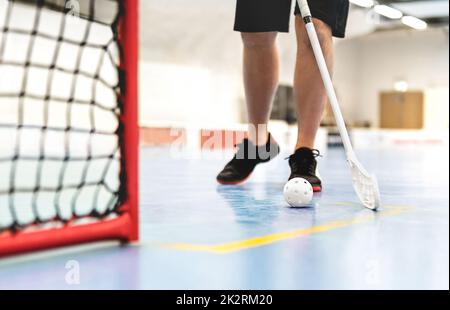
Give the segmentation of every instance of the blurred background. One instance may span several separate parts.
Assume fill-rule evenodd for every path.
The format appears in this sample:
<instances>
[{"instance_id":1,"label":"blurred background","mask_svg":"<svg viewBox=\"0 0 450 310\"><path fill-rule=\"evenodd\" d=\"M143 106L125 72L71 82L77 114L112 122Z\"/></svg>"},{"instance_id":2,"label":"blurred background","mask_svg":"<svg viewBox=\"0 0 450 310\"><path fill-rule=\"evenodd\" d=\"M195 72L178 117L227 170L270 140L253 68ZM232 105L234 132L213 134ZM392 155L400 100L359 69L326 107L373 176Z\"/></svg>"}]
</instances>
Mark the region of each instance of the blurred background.
<instances>
[{"instance_id":1,"label":"blurred background","mask_svg":"<svg viewBox=\"0 0 450 310\"><path fill-rule=\"evenodd\" d=\"M449 2L441 0L417 1L352 0L347 38L335 40L335 86L358 156L368 171L377 173L384 207L378 213L363 209L352 188L350 175L330 108L325 111L316 146L325 155L319 163L325 186L324 194L314 197L314 208L288 208L281 191L290 172L285 157L294 149L297 132L292 97L292 84L296 54L296 44L292 17L291 33L278 35L281 58L281 81L274 104L270 129L285 154L254 173L250 182L240 186L218 186L214 180L217 173L231 156L233 144L244 136L247 118L242 78L242 47L240 34L233 31L236 0L140 0L140 120L142 143L140 166L140 245L128 247L93 246L23 258L0 261L0 288L105 289L249 289L448 289L449 285L449 171ZM55 201L61 214L71 216L74 210L86 214L94 209L101 211L112 198L100 199L97 189L79 197L81 190L93 183L115 190L122 180L120 160L110 164L110 175L102 173L122 141L117 138L116 94L113 87L89 92L90 84L79 78L75 94L77 98L94 95L112 109L92 121L93 105L77 107L69 99L71 114L65 106L39 104L40 100L22 101L15 93L20 92L25 77L31 91L47 93L42 76L20 72L16 77L4 62L13 58L22 68L28 58L27 47L32 41L37 58L48 66L53 62L49 52L57 48L29 40L4 40L6 13L6 0L0 1L0 94L14 93L0 100L0 125L4 128L0 140L0 226L9 228L14 218L11 205L20 206L19 218L26 223L34 223L38 215L50 219L55 217ZM14 11L11 22L35 28L34 15L27 9ZM80 287L67 282L68 262L80 262L82 273ZM77 44L61 52L61 61L69 73L78 55ZM71 95L71 85L63 76L53 80L51 91ZM117 80L116 57L111 57L102 73L112 85ZM95 50L84 54L80 68L96 70ZM58 32L58 19L47 13L42 19L47 31ZM93 38L111 40L111 28L103 25L95 30ZM21 133L26 126L16 126L19 121L39 129L38 137ZM35 191L42 185L57 188L58 198ZM111 134L109 138L91 138L93 125ZM84 33L80 24L70 24L67 38ZM78 126L85 131L82 139L66 134ZM33 166L16 164L30 152ZM59 128L59 135L49 135L42 124ZM14 187L29 189L22 198L10 189ZM43 153L55 163L51 166L41 164ZM59 194L62 182L75 193ZM94 1L106 4L100 11L107 13L113 1ZM93 163L98 153L108 160Z\"/></svg>"},{"instance_id":2,"label":"blurred background","mask_svg":"<svg viewBox=\"0 0 450 310\"><path fill-rule=\"evenodd\" d=\"M335 39L335 68L334 81L345 119L352 129L352 137L357 147L363 145L401 143L448 144L449 110L448 106L449 96L449 50L449 3L445 0L401 0L393 1L351 0L351 8L346 39ZM141 48L140 85L141 125L143 129L143 143L149 145L165 144L174 140L174 128L187 133L181 140L194 148L202 146L208 133L197 135L198 131L245 131L246 114L241 72L242 47L239 34L232 31L236 0L194 0L187 2L183 0L141 0ZM292 17L291 33L279 35L279 46L282 60L281 83L274 105L271 129L280 141L290 148L295 137L295 117L292 102L292 85L296 46ZM335 133L333 116L328 109L324 114L323 127L318 140L318 147L340 144L339 138Z\"/></svg>"}]
</instances>

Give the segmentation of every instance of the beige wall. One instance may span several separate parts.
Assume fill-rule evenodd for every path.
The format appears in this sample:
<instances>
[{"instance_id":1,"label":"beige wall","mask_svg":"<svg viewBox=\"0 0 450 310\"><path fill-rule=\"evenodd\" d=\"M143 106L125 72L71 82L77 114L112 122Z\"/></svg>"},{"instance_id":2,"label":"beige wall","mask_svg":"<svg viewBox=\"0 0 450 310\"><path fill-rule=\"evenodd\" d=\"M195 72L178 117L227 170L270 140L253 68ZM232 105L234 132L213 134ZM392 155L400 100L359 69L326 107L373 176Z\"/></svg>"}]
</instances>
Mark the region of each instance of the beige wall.
<instances>
[{"instance_id":1,"label":"beige wall","mask_svg":"<svg viewBox=\"0 0 450 310\"><path fill-rule=\"evenodd\" d=\"M410 89L415 90L422 90L428 93L433 93L428 98L427 104L431 104L430 109L448 111L448 93L449 73L448 68L449 64L448 33L442 29L432 29L425 31L401 30L378 32L367 36L339 42L336 48L336 84L341 94L345 93L345 104L352 108L352 112L348 114L352 119L360 121L367 120L378 125L378 92L385 90L392 90L396 80L403 80L408 82ZM448 125L448 112L447 120L440 118L435 121ZM348 92L354 92L351 96ZM346 76L352 74L353 77Z\"/></svg>"},{"instance_id":2,"label":"beige wall","mask_svg":"<svg viewBox=\"0 0 450 310\"><path fill-rule=\"evenodd\" d=\"M209 123L234 123L245 121L245 111L241 72L241 57L242 49L239 34L232 31L235 2L219 0L193 0L197 5L186 5L185 0L149 0L141 2L141 117L143 121L205 121ZM335 83L345 117L349 121L370 121L377 126L378 120L378 91L391 89L396 79L407 80L412 89L431 90L442 89L434 93L448 94L448 34L441 29L434 29L422 32L410 30L384 31L370 34L372 28L367 26L364 14L359 10L353 10L349 22L349 39L336 40ZM295 61L296 46L295 36L293 32L279 35L281 60L281 83L291 85ZM441 109L445 98L441 94L429 97L435 102L431 110L436 111Z\"/></svg>"}]
</instances>

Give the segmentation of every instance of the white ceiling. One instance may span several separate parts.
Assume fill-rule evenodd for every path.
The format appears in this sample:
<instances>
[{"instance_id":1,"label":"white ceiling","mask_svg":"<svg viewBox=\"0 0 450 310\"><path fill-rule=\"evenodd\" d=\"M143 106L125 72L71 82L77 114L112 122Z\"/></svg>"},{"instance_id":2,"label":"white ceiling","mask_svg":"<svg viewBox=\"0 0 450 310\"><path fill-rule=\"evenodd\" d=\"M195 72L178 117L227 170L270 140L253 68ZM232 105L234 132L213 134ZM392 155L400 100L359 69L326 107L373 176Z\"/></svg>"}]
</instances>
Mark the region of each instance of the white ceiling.
<instances>
[{"instance_id":1,"label":"white ceiling","mask_svg":"<svg viewBox=\"0 0 450 310\"><path fill-rule=\"evenodd\" d=\"M412 15L419 18L423 18L444 17L449 15L449 1L445 0L434 0L430 1L419 1L399 3L390 4L394 7L400 10L405 14Z\"/></svg>"},{"instance_id":2,"label":"white ceiling","mask_svg":"<svg viewBox=\"0 0 450 310\"><path fill-rule=\"evenodd\" d=\"M226 68L235 62L235 58L240 58L240 40L239 35L233 32L234 15L236 0L141 0L140 4L141 54L144 59L151 59L159 62L184 63L188 60L193 61L193 55L203 55L194 59L196 63L211 65L212 59L217 58L212 64ZM377 21L375 15L368 10L352 6L347 32L348 38L370 34L378 28L389 29L403 26L399 21L394 22L386 20ZM448 15L448 1L444 0L416 1L398 2L394 4L390 1L382 1L377 2L389 3L398 7L405 13L420 17L425 16L438 17ZM281 52L290 53L296 47L292 35L281 35L280 39L286 48ZM227 48L227 53L222 53L223 47Z\"/></svg>"}]
</instances>

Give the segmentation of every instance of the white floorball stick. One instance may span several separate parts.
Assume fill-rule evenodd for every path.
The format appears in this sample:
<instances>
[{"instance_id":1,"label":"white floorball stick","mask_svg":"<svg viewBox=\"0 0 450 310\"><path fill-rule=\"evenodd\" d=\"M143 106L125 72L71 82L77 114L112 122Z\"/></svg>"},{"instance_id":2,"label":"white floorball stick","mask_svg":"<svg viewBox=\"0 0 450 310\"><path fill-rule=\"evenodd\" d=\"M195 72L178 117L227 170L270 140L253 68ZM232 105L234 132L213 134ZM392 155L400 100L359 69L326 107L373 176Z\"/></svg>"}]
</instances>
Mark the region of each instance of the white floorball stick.
<instances>
[{"instance_id":1,"label":"white floorball stick","mask_svg":"<svg viewBox=\"0 0 450 310\"><path fill-rule=\"evenodd\" d=\"M358 160L352 146L348 132L342 115L334 88L319 41L313 22L312 17L307 0L297 0L299 5L302 17L305 23L306 28L311 44L323 81L336 121L344 146L351 169L354 189L362 203L365 207L376 211L380 206L380 194L378 184L375 176L369 174Z\"/></svg>"}]
</instances>

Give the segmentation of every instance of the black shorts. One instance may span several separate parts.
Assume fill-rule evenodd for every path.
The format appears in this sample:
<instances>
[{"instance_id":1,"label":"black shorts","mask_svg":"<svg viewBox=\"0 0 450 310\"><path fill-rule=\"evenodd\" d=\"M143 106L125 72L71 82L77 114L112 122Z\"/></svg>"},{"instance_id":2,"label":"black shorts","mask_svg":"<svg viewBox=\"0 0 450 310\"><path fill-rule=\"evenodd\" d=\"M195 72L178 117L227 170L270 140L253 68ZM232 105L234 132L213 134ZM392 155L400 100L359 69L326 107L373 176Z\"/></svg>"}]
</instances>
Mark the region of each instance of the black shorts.
<instances>
[{"instance_id":1,"label":"black shorts","mask_svg":"<svg viewBox=\"0 0 450 310\"><path fill-rule=\"evenodd\" d=\"M289 28L292 0L237 0L236 16L234 30L241 32L289 32ZM349 0L308 0L313 17L318 19L329 25L332 29L334 36L344 38L349 9ZM297 3L295 11L295 15L299 15L300 11Z\"/></svg>"}]
</instances>

